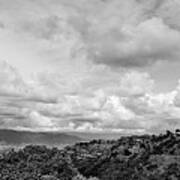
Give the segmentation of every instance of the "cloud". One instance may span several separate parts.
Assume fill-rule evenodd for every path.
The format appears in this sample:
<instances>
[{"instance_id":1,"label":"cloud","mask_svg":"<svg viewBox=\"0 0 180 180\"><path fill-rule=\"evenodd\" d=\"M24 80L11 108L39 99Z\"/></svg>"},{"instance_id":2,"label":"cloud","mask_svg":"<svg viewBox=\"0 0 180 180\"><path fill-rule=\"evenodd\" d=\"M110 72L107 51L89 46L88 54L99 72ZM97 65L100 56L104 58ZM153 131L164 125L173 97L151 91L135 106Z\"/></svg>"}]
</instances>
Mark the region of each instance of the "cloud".
<instances>
[{"instance_id":1,"label":"cloud","mask_svg":"<svg viewBox=\"0 0 180 180\"><path fill-rule=\"evenodd\" d=\"M178 28L174 28L173 24L180 24L176 18L180 8L178 1L161 0L139 1L134 0L122 1L112 0L114 1L103 1L95 0L91 2L82 0L78 0L75 2L65 2L64 0L56 1L40 1L39 3L26 1L22 2L18 1L17 2L21 8L18 12L11 7L9 1L5 3L1 2L3 7L7 8L7 14L3 10L2 14L7 23L11 25L6 27L6 30L15 32L19 38L23 39L33 50L34 56L47 61L50 57L51 62L60 62L60 64L67 64L68 59L73 64L74 58L81 59L82 56L90 61L107 65L111 67L142 67L151 65L159 61L170 61L174 60L178 61L180 48L179 44L180 40L180 33ZM17 13L17 18L14 18L14 13ZM44 10L47 9L48 13Z\"/></svg>"},{"instance_id":2,"label":"cloud","mask_svg":"<svg viewBox=\"0 0 180 180\"><path fill-rule=\"evenodd\" d=\"M164 0L162 5L159 7L155 13L155 14L163 19L165 23L169 25L170 27L179 31L180 30L180 26L179 19L180 21L179 16L180 8L180 2L177 0L172 1L170 0Z\"/></svg>"},{"instance_id":3,"label":"cloud","mask_svg":"<svg viewBox=\"0 0 180 180\"><path fill-rule=\"evenodd\" d=\"M112 69L106 66L99 65L97 66L93 66L90 71L89 69L88 75L84 77L81 81L79 88L79 93L86 94L94 92L101 92L102 89L105 94L111 95L115 94L119 96L141 96L144 94L152 91L154 87L155 83L154 81L148 73L144 72L140 72L136 70L125 70L121 69L120 71L112 71ZM86 89L83 88L86 87Z\"/></svg>"},{"instance_id":4,"label":"cloud","mask_svg":"<svg viewBox=\"0 0 180 180\"><path fill-rule=\"evenodd\" d=\"M125 73L123 77L122 75L120 82L120 86L119 88L122 93L123 91L123 94L126 94L134 96L141 96L152 91L153 89L154 84L154 80L152 79L148 73L142 73L134 71L130 71L129 73Z\"/></svg>"},{"instance_id":5,"label":"cloud","mask_svg":"<svg viewBox=\"0 0 180 180\"><path fill-rule=\"evenodd\" d=\"M16 69L9 65L8 63L4 62L0 62L0 80L1 84L0 93L4 95L7 94L11 94L18 95L22 93L25 93L29 90L26 87L25 83L18 72L17 73Z\"/></svg>"},{"instance_id":6,"label":"cloud","mask_svg":"<svg viewBox=\"0 0 180 180\"><path fill-rule=\"evenodd\" d=\"M102 84L98 86L92 74L92 81L95 84L92 93L89 88L86 92L82 93L84 86L81 86L81 81L79 81L80 90L73 94L69 90L73 88L72 83L64 84L61 76L57 74L52 76L52 74L47 75L34 80L34 82L27 80L25 84L23 79L17 71L17 70L6 63L3 63L1 67L1 84L4 85L0 87L1 94L0 98L1 98L0 108L1 124L3 128L10 127L21 129L26 128L32 129L35 125L36 129L54 129L85 130L87 129L92 130L101 130L104 128L108 129L113 128L120 128L123 121L130 121L135 118L136 115L122 104L120 98L113 92L104 91L109 86L108 84L103 88ZM135 72L124 74L119 82L119 92L123 88L132 90L126 96L139 94L137 96L142 96L144 91L139 86L144 86L143 82L148 83L148 75ZM9 85L13 88L8 89ZM62 89L66 86L66 90ZM113 93L115 95L109 95Z\"/></svg>"},{"instance_id":7,"label":"cloud","mask_svg":"<svg viewBox=\"0 0 180 180\"><path fill-rule=\"evenodd\" d=\"M77 81L79 88L75 88L75 94L70 91L73 87L71 83L64 84L60 75L56 74L48 74L45 76L29 81L24 84L24 79L18 74L17 70L6 63L1 68L5 70L1 72L1 82L3 85L0 90L3 94L7 91L3 87L8 88L8 84L13 85L13 90L0 96L1 100L0 107L1 127L8 128L43 130L56 130L79 131L100 131L104 130L109 131L140 131L153 130L158 126L163 123L162 118L177 119L178 108L174 108L174 98L176 94L173 92L169 94L162 94L156 95L152 93L154 82L149 74L131 70L127 72L122 72L120 77L113 79L113 77L118 77L120 74L109 71L109 75L106 77L102 76L102 80L99 75L99 81L97 81L97 74L94 77L94 72L102 75L107 69L101 68L94 70L87 76L91 83L91 89L84 89L85 87L89 87L89 84L84 84L84 81ZM116 85L113 89L108 87L112 84L112 79ZM156 123L155 119L156 117L161 118ZM98 85L96 82L102 82ZM168 119L166 123L168 126Z\"/></svg>"},{"instance_id":8,"label":"cloud","mask_svg":"<svg viewBox=\"0 0 180 180\"><path fill-rule=\"evenodd\" d=\"M64 22L61 23L61 21L63 21L60 17L54 16L48 16L50 17L45 17L37 19L37 21L31 21L22 23L21 28L23 31L30 34L36 38L48 40L53 40L63 32L63 24Z\"/></svg>"},{"instance_id":9,"label":"cloud","mask_svg":"<svg viewBox=\"0 0 180 180\"><path fill-rule=\"evenodd\" d=\"M180 115L179 102L179 87L170 92L164 93L155 92L157 80L152 78L151 66L157 63L162 64L166 61L170 63L179 61L180 39L178 12L180 6L179 1L161 0L129 0L125 1L121 0L104 1L96 0L89 1L85 0L77 0L71 1L59 0L19 1L0 1L0 21L2 25L0 29L0 56L9 62L0 64L0 121L1 127L10 127L20 129L26 128L38 130L47 130L106 131L127 132L150 132L160 130L168 127L173 128L179 125L178 119Z\"/></svg>"},{"instance_id":10,"label":"cloud","mask_svg":"<svg viewBox=\"0 0 180 180\"><path fill-rule=\"evenodd\" d=\"M177 88L176 86L175 92L176 94L175 93L174 103L176 107L180 107L180 79L178 82Z\"/></svg>"},{"instance_id":11,"label":"cloud","mask_svg":"<svg viewBox=\"0 0 180 180\"><path fill-rule=\"evenodd\" d=\"M112 1L103 3L99 1L94 1L90 3L83 4L85 1L78 7L72 3L71 6L74 13L69 13L69 22L81 36L86 45L88 55L90 59L94 60L94 62L108 65L112 67L122 66L123 67L142 67L151 65L159 61L165 61L174 60L178 61L179 55L179 49L180 35L179 31L171 26L161 12L161 8L166 7L166 4L173 4L174 9L178 9L180 6L176 1L160 1L152 0L147 2L145 1L117 1Z\"/></svg>"},{"instance_id":12,"label":"cloud","mask_svg":"<svg viewBox=\"0 0 180 180\"><path fill-rule=\"evenodd\" d=\"M180 34L178 31L171 29L166 25L164 23L161 19L157 18L153 18L144 21L135 26L131 25L125 25L118 28L118 26L116 30L120 32L116 34L116 38L115 35L111 30L108 35L102 35L102 39L98 39L98 41L91 44L90 45L91 52L98 52L94 56L96 62L106 64L115 67L119 66L130 67L140 67L144 66L151 65L159 61L164 61L164 60L168 61L169 59L174 60L178 60L179 54L179 50ZM118 38L123 35L123 40Z\"/></svg>"},{"instance_id":13,"label":"cloud","mask_svg":"<svg viewBox=\"0 0 180 180\"><path fill-rule=\"evenodd\" d=\"M147 94L144 96L136 98L129 98L125 99L124 103L125 107L126 107L133 111L139 118L138 120L142 123L145 128L147 132L158 132L162 131L166 129L170 129L172 130L176 128L175 123L178 127L179 125L178 119L180 114L180 109L176 107L175 102L175 100L177 93L175 89L174 91L166 93L155 94L151 93Z\"/></svg>"}]
</instances>

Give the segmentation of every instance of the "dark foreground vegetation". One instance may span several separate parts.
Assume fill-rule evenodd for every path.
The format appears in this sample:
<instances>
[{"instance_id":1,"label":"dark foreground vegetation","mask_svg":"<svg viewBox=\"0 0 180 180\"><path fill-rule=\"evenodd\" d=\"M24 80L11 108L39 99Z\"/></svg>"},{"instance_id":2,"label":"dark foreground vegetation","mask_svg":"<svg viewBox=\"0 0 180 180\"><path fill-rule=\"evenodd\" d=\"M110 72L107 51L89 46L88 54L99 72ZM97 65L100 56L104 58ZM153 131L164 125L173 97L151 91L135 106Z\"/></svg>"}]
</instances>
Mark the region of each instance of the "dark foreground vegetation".
<instances>
[{"instance_id":1,"label":"dark foreground vegetation","mask_svg":"<svg viewBox=\"0 0 180 180\"><path fill-rule=\"evenodd\" d=\"M73 146L68 146L61 150L54 148L50 149L45 146L27 146L24 148L17 151L13 150L3 153L0 157L0 179L3 180L88 180L145 180L180 180L180 130L176 130L175 134L169 131L164 134L158 135L133 136L123 137L118 140L95 140L88 142L84 142L78 143Z\"/></svg>"}]
</instances>

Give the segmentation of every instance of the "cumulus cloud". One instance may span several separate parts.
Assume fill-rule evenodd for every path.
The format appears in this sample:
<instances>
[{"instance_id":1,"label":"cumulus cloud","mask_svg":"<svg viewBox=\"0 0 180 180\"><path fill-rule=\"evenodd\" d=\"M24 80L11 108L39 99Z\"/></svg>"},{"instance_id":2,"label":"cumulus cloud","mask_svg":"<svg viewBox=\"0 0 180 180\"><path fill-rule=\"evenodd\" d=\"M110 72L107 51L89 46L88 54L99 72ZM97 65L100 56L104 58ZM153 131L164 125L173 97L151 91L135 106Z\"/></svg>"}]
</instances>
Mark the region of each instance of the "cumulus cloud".
<instances>
[{"instance_id":1,"label":"cumulus cloud","mask_svg":"<svg viewBox=\"0 0 180 180\"><path fill-rule=\"evenodd\" d=\"M1 100L0 109L1 123L2 127L27 128L31 128L34 126L39 129L45 129L60 128L72 130L86 130L86 128L90 130L102 130L103 128L110 129L124 127L123 123L130 124L131 120L134 120L136 116L133 111L126 108L122 103L120 98L116 95L118 91L125 91L124 89L131 89L125 96L137 95L140 96L144 93L143 87L145 82L148 83L147 79L150 77L146 74L134 72L127 73L122 76L120 81L117 81L119 87L117 88L116 93L112 91L112 92L105 91L108 86L104 84L104 89L101 83L98 87L95 79L94 83L95 85L92 92L88 89L86 93L81 93L83 89L75 94L68 92L62 91L63 86L71 90L71 85L65 85L60 81L58 81L58 75L55 79L50 73L50 76L42 76L44 78L34 79L35 82L30 81L25 83L22 77L17 73L13 73L17 70L6 63L1 67L5 72L1 71L1 81L3 85L0 89L3 94L0 95ZM13 90L5 95L9 85L13 85ZM6 73L5 66L8 70L14 70L9 73ZM92 75L92 80L95 78ZM115 95L109 95L113 93ZM149 82L151 85L151 80Z\"/></svg>"},{"instance_id":2,"label":"cumulus cloud","mask_svg":"<svg viewBox=\"0 0 180 180\"><path fill-rule=\"evenodd\" d=\"M105 39L101 42L97 43L98 44L94 43L96 47L93 49L100 50L96 56L96 61L99 62L108 64L114 66L118 65L128 67L135 66L139 67L143 66L150 65L158 61L169 60L169 59L174 60L178 60L179 54L179 48L180 36L179 32L171 29L166 25L165 25L161 19L156 18L152 18L140 23L136 26L129 26L121 27L125 37L125 40L118 40L118 38L109 41Z\"/></svg>"},{"instance_id":3,"label":"cumulus cloud","mask_svg":"<svg viewBox=\"0 0 180 180\"><path fill-rule=\"evenodd\" d=\"M0 56L9 62L0 64L0 127L9 127L21 129L26 128L40 130L47 130L106 131L127 132L149 132L161 130L165 128L173 128L179 125L180 110L179 105L179 86L171 92L157 92L155 88L158 82L153 76L152 66L159 62L178 63L180 55L179 9L180 5L178 0L129 0L125 1L121 0L104 1L98 0L76 0L72 1L58 0L20 1L22 0L8 1L0 1Z\"/></svg>"},{"instance_id":4,"label":"cumulus cloud","mask_svg":"<svg viewBox=\"0 0 180 180\"><path fill-rule=\"evenodd\" d=\"M72 89L72 85L65 85L57 78L60 78L57 73L55 77L51 74L38 79L33 79L36 82L28 81L24 84L23 78L17 73L16 69L5 63L3 68L5 72L1 71L1 81L3 85L0 89L2 93L0 97L1 101L0 106L0 119L1 127L9 128L43 130L55 130L78 131L115 131L126 132L131 131L142 132L147 131L152 132L168 127L168 126L172 128L176 125L178 125L178 119L180 114L180 110L175 103L175 99L177 99L177 90L166 94L154 94L153 92L154 82L148 73L141 72L130 70L127 72L121 72L121 77L113 80L116 85L113 89L108 87L113 84L109 80L109 76L102 78L103 82L98 85L96 84L102 80L94 79L94 76L88 76L88 80L91 80L91 89L84 89L84 93L82 93L84 87L86 87L83 81L79 81L79 90L74 93L62 90L64 86L68 89ZM13 85L13 90L5 94L6 91L8 90L8 85ZM14 70L8 74L6 69ZM117 77L117 74L112 73L112 77Z\"/></svg>"}]
</instances>

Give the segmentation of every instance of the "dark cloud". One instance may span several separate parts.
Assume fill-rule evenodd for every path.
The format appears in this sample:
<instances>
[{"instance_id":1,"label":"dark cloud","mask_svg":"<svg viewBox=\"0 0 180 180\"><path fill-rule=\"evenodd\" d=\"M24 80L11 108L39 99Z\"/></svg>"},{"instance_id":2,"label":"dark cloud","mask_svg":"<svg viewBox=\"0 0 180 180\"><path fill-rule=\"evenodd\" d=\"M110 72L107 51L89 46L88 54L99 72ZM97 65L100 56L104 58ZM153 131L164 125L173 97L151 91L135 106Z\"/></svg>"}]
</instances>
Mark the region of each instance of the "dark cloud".
<instances>
[{"instance_id":1,"label":"dark cloud","mask_svg":"<svg viewBox=\"0 0 180 180\"><path fill-rule=\"evenodd\" d=\"M149 66L159 61L178 61L180 54L179 55L180 45L179 47L180 39L180 32L172 29L165 24L162 19L156 18L152 18L140 23L138 26L128 27L127 28L125 33L127 37L126 40L118 40L118 33L116 39L111 38L113 35L109 33L104 35L103 39L98 40L89 46L91 53L95 52L92 58L94 58L95 62L102 63L115 67L121 66L126 67L140 67Z\"/></svg>"},{"instance_id":2,"label":"dark cloud","mask_svg":"<svg viewBox=\"0 0 180 180\"><path fill-rule=\"evenodd\" d=\"M79 124L83 123L87 123L86 122L88 123L95 124L98 122L101 122L103 120L95 118L91 118L83 117L85 118L81 117L82 118L78 117L80 118L74 118L69 120L71 121L78 124L79 122Z\"/></svg>"},{"instance_id":3,"label":"dark cloud","mask_svg":"<svg viewBox=\"0 0 180 180\"><path fill-rule=\"evenodd\" d=\"M0 22L0 28L3 29L5 28L5 26L3 22Z\"/></svg>"},{"instance_id":4,"label":"dark cloud","mask_svg":"<svg viewBox=\"0 0 180 180\"><path fill-rule=\"evenodd\" d=\"M6 123L7 119L12 119L13 121L17 121L18 119L18 121L23 119L23 120L27 118L26 116L15 114L17 113L0 113L0 117L2 122L4 120Z\"/></svg>"}]
</instances>

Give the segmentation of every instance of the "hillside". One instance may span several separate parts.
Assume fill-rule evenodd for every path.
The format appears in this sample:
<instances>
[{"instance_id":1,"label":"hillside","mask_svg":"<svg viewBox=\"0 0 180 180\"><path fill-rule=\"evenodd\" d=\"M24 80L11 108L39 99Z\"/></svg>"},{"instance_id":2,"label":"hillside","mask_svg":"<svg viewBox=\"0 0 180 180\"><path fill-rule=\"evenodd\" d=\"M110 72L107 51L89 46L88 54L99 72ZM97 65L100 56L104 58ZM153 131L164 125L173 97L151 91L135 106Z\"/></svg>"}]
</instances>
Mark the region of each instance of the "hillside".
<instances>
[{"instance_id":1,"label":"hillside","mask_svg":"<svg viewBox=\"0 0 180 180\"><path fill-rule=\"evenodd\" d=\"M71 135L64 133L42 132L38 132L22 131L18 131L5 129L1 129L0 132L0 142L7 145L14 145L18 146L26 144L40 144L54 146L58 146L62 144L73 144L82 140L83 139L77 136Z\"/></svg>"},{"instance_id":2,"label":"hillside","mask_svg":"<svg viewBox=\"0 0 180 180\"><path fill-rule=\"evenodd\" d=\"M179 129L174 133L167 131L165 134L155 135L131 136L123 137L117 140L95 140L88 142L81 142L72 146L68 146L60 150L56 148L50 149L45 146L29 146L17 151L12 150L3 154L0 160L0 179L25 180L23 179L34 180L79 180L93 179L108 180L180 180L180 138Z\"/></svg>"}]
</instances>

